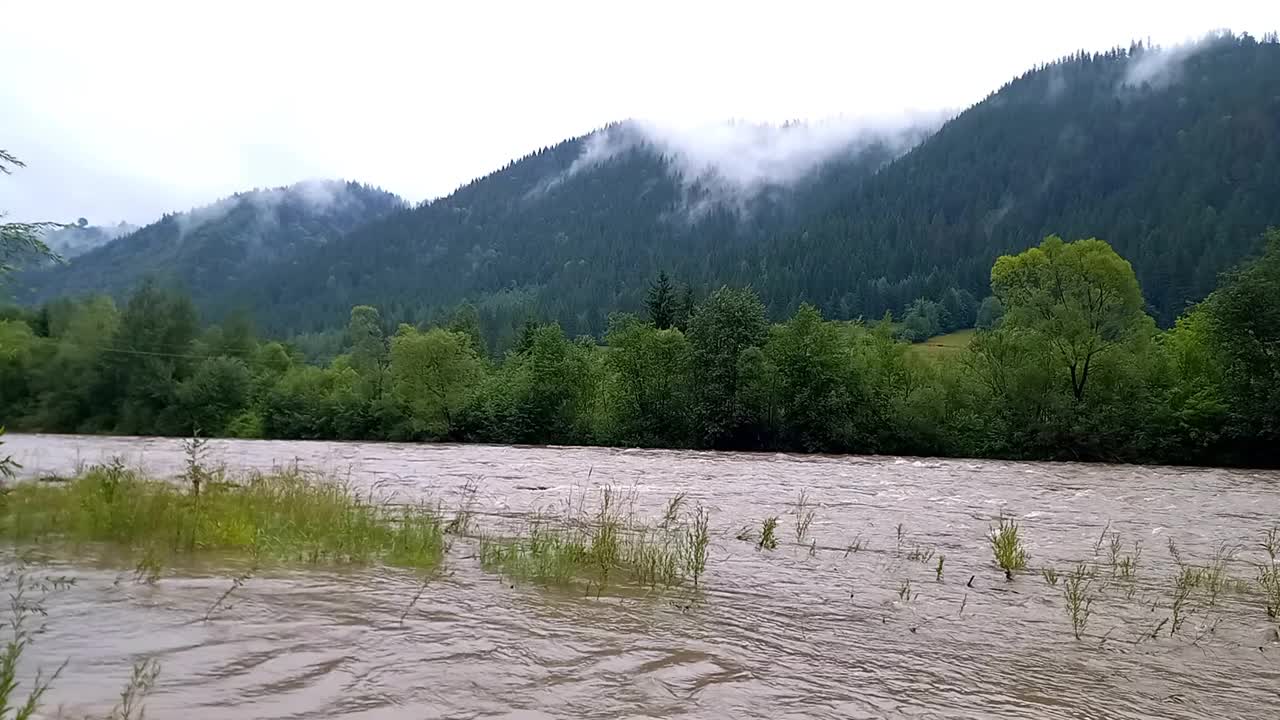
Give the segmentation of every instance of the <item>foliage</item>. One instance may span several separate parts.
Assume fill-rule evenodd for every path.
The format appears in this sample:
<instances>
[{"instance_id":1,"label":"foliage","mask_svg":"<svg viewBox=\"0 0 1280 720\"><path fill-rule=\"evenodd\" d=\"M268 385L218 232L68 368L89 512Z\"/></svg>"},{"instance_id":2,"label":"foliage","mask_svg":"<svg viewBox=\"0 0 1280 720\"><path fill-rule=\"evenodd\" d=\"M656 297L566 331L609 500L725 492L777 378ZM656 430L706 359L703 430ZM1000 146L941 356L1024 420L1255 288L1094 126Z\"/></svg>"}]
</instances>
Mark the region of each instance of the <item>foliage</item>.
<instances>
[{"instance_id":1,"label":"foliage","mask_svg":"<svg viewBox=\"0 0 1280 720\"><path fill-rule=\"evenodd\" d=\"M1022 540L1018 524L1012 519L1001 516L998 527L990 529L989 539L997 565L1012 579L1013 572L1025 569L1029 557Z\"/></svg>"},{"instance_id":2,"label":"foliage","mask_svg":"<svg viewBox=\"0 0 1280 720\"><path fill-rule=\"evenodd\" d=\"M676 301L674 287L665 271L659 273L657 280L650 288L645 300L645 308L650 320L657 329L661 330L670 329L676 320Z\"/></svg>"},{"instance_id":3,"label":"foliage","mask_svg":"<svg viewBox=\"0 0 1280 720\"><path fill-rule=\"evenodd\" d=\"M1050 236L1039 246L1017 255L998 258L992 271L991 282L995 295L1005 309L1004 325L1011 331L1028 331L1040 344L1050 346L1070 374L1071 389L1077 403L1083 400L1092 366L1115 348L1135 338L1149 322L1143 311L1143 298L1131 266L1102 241L1089 239L1065 244L1058 236Z\"/></svg>"},{"instance_id":4,"label":"foliage","mask_svg":"<svg viewBox=\"0 0 1280 720\"><path fill-rule=\"evenodd\" d=\"M991 275L1006 314L991 330L959 332L915 346L902 342L891 318L872 324L827 320L816 306L801 304L787 321L770 325L761 301L751 289L720 288L695 305L685 332L677 318L667 330L628 314L613 313L604 341L567 337L560 325L525 321L509 352L497 360L482 355L473 313L464 308L422 327L403 325L387 341L380 309L358 305L327 362L312 365L294 345L258 338L248 318L234 315L201 330L189 298L157 283L145 283L119 308L107 297L60 300L33 310L0 310L0 416L12 430L321 439L454 440L505 443L562 443L1134 461L1277 464L1275 403L1257 401L1280 385L1273 359L1277 243L1273 236L1267 253L1223 278L1222 288L1162 333L1141 309L1141 294L1130 267L1101 240L1064 242L1052 237L1025 253L1000 259Z\"/></svg>"},{"instance_id":5,"label":"foliage","mask_svg":"<svg viewBox=\"0 0 1280 720\"><path fill-rule=\"evenodd\" d=\"M681 526L650 527L621 512L617 495L607 486L601 493L597 508L593 512L583 508L562 519L535 516L516 536L482 536L480 544L481 565L508 576L551 585L569 586L585 582L587 589L599 593L612 584L630 585L653 589L666 589L686 583L697 585L705 569L709 542L708 514L699 506L691 522Z\"/></svg>"},{"instance_id":6,"label":"foliage","mask_svg":"<svg viewBox=\"0 0 1280 720\"><path fill-rule=\"evenodd\" d=\"M414 432L435 439L447 438L452 435L456 421L468 401L475 383L482 373L481 361L477 358L473 339L465 334L437 328L423 333L409 326L402 326L391 342L390 369L395 399L404 403Z\"/></svg>"},{"instance_id":7,"label":"foliage","mask_svg":"<svg viewBox=\"0 0 1280 720\"><path fill-rule=\"evenodd\" d=\"M690 321L689 334L693 365L694 389L694 414L702 431L702 441L711 446L735 444L748 422L743 366L748 351L763 344L768 332L764 306L752 290L722 287L714 292L698 307Z\"/></svg>"},{"instance_id":8,"label":"foliage","mask_svg":"<svg viewBox=\"0 0 1280 720\"><path fill-rule=\"evenodd\" d=\"M317 204L307 186L257 191L164 219L57 268L28 274L20 297L29 303L88 292L108 292L119 300L148 273L186 285L202 312L216 320L235 307L251 307L261 327L277 337L339 330L355 304L377 305L391 330L400 323L445 326L456 307L472 304L490 352L501 355L527 318L559 323L569 336L605 334L611 311L642 313L652 280L661 272L696 290L752 284L773 319L784 319L807 301L829 318L851 320L901 313L920 297L941 305L955 327L971 326L995 257L1021 251L1053 231L1068 237L1103 237L1132 262L1156 321L1164 327L1214 288L1217 275L1255 251L1257 234L1280 222L1277 120L1280 116L1280 44L1225 34L1186 48L1166 52L1138 44L1098 53L1081 52L1027 71L939 128L914 128L900 136L873 135L800 182L729 202L717 202L715 189L681 178L678 165L627 122L535 152L440 199L408 208L372 187L322 186L338 202ZM1134 66L1167 66L1167 82L1130 83ZM589 148L603 143L622 150L599 162L586 162Z\"/></svg>"},{"instance_id":9,"label":"foliage","mask_svg":"<svg viewBox=\"0 0 1280 720\"><path fill-rule=\"evenodd\" d=\"M289 472L251 477L245 484L209 483L199 492L189 492L169 482L149 480L117 465L95 467L61 486L35 482L17 483L9 490L0 509L0 536L13 540L78 546L84 543L109 542L138 553L164 557L210 551L241 553L253 558L286 562L382 562L413 567L432 567L441 560L444 544L442 525L434 509L416 506L394 507L365 498L345 486Z\"/></svg>"},{"instance_id":10,"label":"foliage","mask_svg":"<svg viewBox=\"0 0 1280 720\"><path fill-rule=\"evenodd\" d=\"M1228 410L1226 431L1239 453L1268 453L1274 458L1280 451L1280 304L1276 300L1280 295L1280 229L1267 232L1265 254L1225 277L1222 286L1205 301L1204 306L1208 352L1216 365L1200 367L1201 382L1218 385L1223 403Z\"/></svg>"}]
</instances>

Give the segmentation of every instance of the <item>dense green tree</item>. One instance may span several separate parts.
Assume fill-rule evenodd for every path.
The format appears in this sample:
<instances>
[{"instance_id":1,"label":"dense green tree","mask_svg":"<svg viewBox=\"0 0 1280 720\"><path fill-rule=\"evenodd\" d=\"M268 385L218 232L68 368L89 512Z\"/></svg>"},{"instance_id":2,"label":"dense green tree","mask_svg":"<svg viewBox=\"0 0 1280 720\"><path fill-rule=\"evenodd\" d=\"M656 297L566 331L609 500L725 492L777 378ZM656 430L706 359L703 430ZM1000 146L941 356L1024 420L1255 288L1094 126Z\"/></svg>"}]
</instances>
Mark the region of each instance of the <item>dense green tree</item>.
<instances>
[{"instance_id":1,"label":"dense green tree","mask_svg":"<svg viewBox=\"0 0 1280 720\"><path fill-rule=\"evenodd\" d=\"M992 291L1006 309L1004 325L1013 331L1023 331L1033 334L1037 340L1051 348L1069 374L1072 392L1077 402L1084 399L1091 371L1100 359L1143 334L1155 331L1144 309L1142 294L1131 266L1103 241L1090 239L1066 243L1056 236L1049 236L1041 245L1014 256L1003 256L997 259L991 274Z\"/></svg>"},{"instance_id":2,"label":"dense green tree","mask_svg":"<svg viewBox=\"0 0 1280 720\"><path fill-rule=\"evenodd\" d=\"M762 352L770 377L768 385L770 423L784 447L808 451L836 448L847 449L855 443L851 423L855 415L854 403L859 401L858 380L850 371L849 350L835 325L823 321L821 314L815 307L806 304L787 322L773 327Z\"/></svg>"},{"instance_id":3,"label":"dense green tree","mask_svg":"<svg viewBox=\"0 0 1280 720\"><path fill-rule=\"evenodd\" d=\"M487 355L487 346L484 340L479 313L475 305L468 303L464 303L454 310L446 327L449 331L463 334L468 340L473 350L478 356L483 357Z\"/></svg>"},{"instance_id":4,"label":"dense green tree","mask_svg":"<svg viewBox=\"0 0 1280 720\"><path fill-rule=\"evenodd\" d=\"M609 348L606 358L609 375L607 402L611 411L613 428L610 436L620 443L650 445L682 445L689 442L692 351L687 339L679 329L661 329L630 316L615 316L606 339Z\"/></svg>"},{"instance_id":5,"label":"dense green tree","mask_svg":"<svg viewBox=\"0 0 1280 720\"><path fill-rule=\"evenodd\" d=\"M1004 308L999 299L994 296L986 296L977 308L974 327L979 330L994 330L1003 318Z\"/></svg>"},{"instance_id":6,"label":"dense green tree","mask_svg":"<svg viewBox=\"0 0 1280 720\"><path fill-rule=\"evenodd\" d=\"M657 279L650 287L645 300L645 308L650 320L657 329L664 330L673 326L677 316L677 305L678 301L675 295L675 290L668 276L665 271L659 273Z\"/></svg>"},{"instance_id":7,"label":"dense green tree","mask_svg":"<svg viewBox=\"0 0 1280 720\"><path fill-rule=\"evenodd\" d=\"M347 329L347 340L351 349L351 366L361 373L373 374L386 365L388 351L379 311L371 306L361 305L352 309Z\"/></svg>"},{"instance_id":8,"label":"dense green tree","mask_svg":"<svg viewBox=\"0 0 1280 720\"><path fill-rule=\"evenodd\" d=\"M702 442L712 446L735 442L735 436L750 422L743 401L743 384L741 380L740 363L746 350L763 345L768 331L764 307L753 290L723 287L713 292L697 309L690 323L689 334L694 370L694 413L702 433Z\"/></svg>"},{"instance_id":9,"label":"dense green tree","mask_svg":"<svg viewBox=\"0 0 1280 720\"><path fill-rule=\"evenodd\" d=\"M1226 276L1222 286L1204 302L1212 358L1217 366L1203 373L1210 376L1219 374L1223 398L1230 409L1228 430L1234 437L1234 442L1250 455L1261 454L1273 460L1280 456L1280 230L1270 230L1266 236L1266 250L1262 256Z\"/></svg>"},{"instance_id":10,"label":"dense green tree","mask_svg":"<svg viewBox=\"0 0 1280 720\"><path fill-rule=\"evenodd\" d=\"M436 439L450 438L460 414L468 401L483 368L474 348L474 339L465 334L436 328L423 333L403 324L391 341L390 366L394 394L406 407L414 433Z\"/></svg>"},{"instance_id":11,"label":"dense green tree","mask_svg":"<svg viewBox=\"0 0 1280 720\"><path fill-rule=\"evenodd\" d=\"M42 428L64 432L80 430L87 420L90 429L102 429L115 425L111 419L101 417L102 408L96 407L92 393L103 367L102 358L103 349L112 347L119 327L120 315L115 305L109 298L98 296L70 303L52 316L48 330L54 348L45 362L44 371L34 376L38 383L39 401L31 410L30 421Z\"/></svg>"},{"instance_id":12,"label":"dense green tree","mask_svg":"<svg viewBox=\"0 0 1280 720\"><path fill-rule=\"evenodd\" d=\"M196 365L192 375L179 383L175 393L175 404L183 435L221 435L226 433L228 423L245 409L251 397L252 379L248 367L239 357L208 357Z\"/></svg>"},{"instance_id":13,"label":"dense green tree","mask_svg":"<svg viewBox=\"0 0 1280 720\"><path fill-rule=\"evenodd\" d=\"M591 349L568 341L559 325L540 325L529 331L527 347L520 352L510 354L500 371L488 377L468 409L465 434L480 440L542 444L554 442L585 442L589 440L588 421L599 375L592 366Z\"/></svg>"},{"instance_id":14,"label":"dense green tree","mask_svg":"<svg viewBox=\"0 0 1280 720\"><path fill-rule=\"evenodd\" d=\"M93 403L99 407L119 407L114 429L125 434L172 434L182 432L182 421L174 415L177 385L188 375L192 364L191 345L197 333L197 316L188 296L148 280L131 296L122 313L110 346L100 359Z\"/></svg>"},{"instance_id":15,"label":"dense green tree","mask_svg":"<svg viewBox=\"0 0 1280 720\"><path fill-rule=\"evenodd\" d=\"M918 298L905 311L900 332L902 338L910 342L921 342L941 333L943 329L943 308L939 303L923 298Z\"/></svg>"}]
</instances>

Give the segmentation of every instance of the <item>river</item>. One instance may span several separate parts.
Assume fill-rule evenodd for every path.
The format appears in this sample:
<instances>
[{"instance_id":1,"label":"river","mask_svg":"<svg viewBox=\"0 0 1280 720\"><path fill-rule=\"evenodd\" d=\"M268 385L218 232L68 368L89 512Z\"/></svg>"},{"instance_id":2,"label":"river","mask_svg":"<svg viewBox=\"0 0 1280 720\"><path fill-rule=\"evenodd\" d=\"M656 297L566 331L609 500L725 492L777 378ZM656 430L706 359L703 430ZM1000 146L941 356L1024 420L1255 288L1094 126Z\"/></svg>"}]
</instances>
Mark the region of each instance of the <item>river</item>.
<instances>
[{"instance_id":1,"label":"river","mask_svg":"<svg viewBox=\"0 0 1280 720\"><path fill-rule=\"evenodd\" d=\"M205 565L167 571L154 585L121 579L121 569L95 561L58 561L55 571L76 576L76 587L50 597L48 627L30 651L45 668L68 663L46 700L73 716L109 711L134 661L153 657L163 668L146 708L150 718L627 718L1261 718L1280 712L1280 643L1254 583L1265 531L1280 519L1280 474L1272 472L1108 465L571 448L214 440L203 460L233 473L296 463L396 498L451 500L472 482L483 517L500 518L547 506L606 483L626 490L638 513L657 514L675 492L710 509L713 538L703 593L695 598L620 594L591 597L508 581L482 570L466 542L453 546L443 572L411 608L418 577L387 568L267 570L248 580L207 622L203 615L225 590L236 569ZM4 447L30 476L61 474L115 457L158 476L180 473L186 457L180 440L10 434ZM1065 607L1063 581L1053 586L1035 570L1008 581L993 563L986 532L1002 513L1020 521L1034 568L1054 567L1064 574L1081 560L1102 565L1084 637L1076 639ZM1234 581L1212 603L1197 593L1177 634L1168 632L1175 563L1167 547L1173 538L1186 563L1206 564L1220 552ZM1136 540L1142 550L1134 579L1111 579L1101 535L1110 526L1127 554ZM735 538L741 529L778 514L783 543L772 552ZM815 505L814 524L802 544L793 538L794 505L803 490ZM935 556L946 555L939 579Z\"/></svg>"}]
</instances>

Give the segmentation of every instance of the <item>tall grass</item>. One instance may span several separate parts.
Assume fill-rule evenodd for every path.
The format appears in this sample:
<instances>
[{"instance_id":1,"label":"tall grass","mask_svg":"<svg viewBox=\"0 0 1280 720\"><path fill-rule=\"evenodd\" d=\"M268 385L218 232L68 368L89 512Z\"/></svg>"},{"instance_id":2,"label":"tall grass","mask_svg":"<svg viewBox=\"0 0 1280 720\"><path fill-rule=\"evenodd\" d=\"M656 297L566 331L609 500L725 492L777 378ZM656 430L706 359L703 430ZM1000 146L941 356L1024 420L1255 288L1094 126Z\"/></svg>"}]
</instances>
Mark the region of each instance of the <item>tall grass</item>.
<instances>
[{"instance_id":1,"label":"tall grass","mask_svg":"<svg viewBox=\"0 0 1280 720\"><path fill-rule=\"evenodd\" d=\"M794 510L795 521L794 532L798 545L803 543L816 516L816 511L812 506L807 490L801 489Z\"/></svg>"},{"instance_id":2,"label":"tall grass","mask_svg":"<svg viewBox=\"0 0 1280 720\"><path fill-rule=\"evenodd\" d=\"M1074 637L1078 640L1082 638L1089 619L1092 614L1092 603L1097 598L1092 588L1092 574L1085 565L1081 564L1066 576L1064 584L1064 597L1067 613L1071 621Z\"/></svg>"},{"instance_id":3,"label":"tall grass","mask_svg":"<svg viewBox=\"0 0 1280 720\"><path fill-rule=\"evenodd\" d=\"M1013 572L1025 569L1029 556L1020 537L1020 530L1016 521L1001 515L998 526L990 529L989 540L997 565L1004 570L1007 578L1012 580Z\"/></svg>"},{"instance_id":4,"label":"tall grass","mask_svg":"<svg viewBox=\"0 0 1280 720\"><path fill-rule=\"evenodd\" d=\"M763 520L759 540L757 544L757 549L762 549L773 550L777 548L778 542L776 535L776 530L778 523L778 516L770 516Z\"/></svg>"},{"instance_id":5,"label":"tall grass","mask_svg":"<svg viewBox=\"0 0 1280 720\"><path fill-rule=\"evenodd\" d=\"M1274 564L1273 566L1260 568L1258 572L1258 584L1264 595L1266 604L1266 612L1270 618L1280 620L1280 572Z\"/></svg>"},{"instance_id":6,"label":"tall grass","mask_svg":"<svg viewBox=\"0 0 1280 720\"><path fill-rule=\"evenodd\" d=\"M670 503L660 523L654 527L640 522L633 515L622 513L613 490L607 487L601 491L598 505L593 512L581 507L560 519L539 515L532 516L518 534L508 537L485 535L479 539L481 565L510 577L524 579L547 585L570 586L583 584L598 594L611 585L636 586L653 589L665 589L687 583L697 586L706 567L709 544L709 513L700 505L686 521L679 524L681 500Z\"/></svg>"},{"instance_id":7,"label":"tall grass","mask_svg":"<svg viewBox=\"0 0 1280 720\"><path fill-rule=\"evenodd\" d=\"M342 484L312 479L297 471L253 476L240 486L223 483L202 483L199 493L167 482L150 480L115 464L95 467L70 482L57 486L44 483L18 483L0 501L0 536L20 543L80 545L87 543L107 543L139 553L147 567L184 555L210 551L242 553L255 559L311 563L365 563L377 561L412 567L431 567L441 560L445 543L439 513L426 506L392 506L360 495Z\"/></svg>"}]
</instances>

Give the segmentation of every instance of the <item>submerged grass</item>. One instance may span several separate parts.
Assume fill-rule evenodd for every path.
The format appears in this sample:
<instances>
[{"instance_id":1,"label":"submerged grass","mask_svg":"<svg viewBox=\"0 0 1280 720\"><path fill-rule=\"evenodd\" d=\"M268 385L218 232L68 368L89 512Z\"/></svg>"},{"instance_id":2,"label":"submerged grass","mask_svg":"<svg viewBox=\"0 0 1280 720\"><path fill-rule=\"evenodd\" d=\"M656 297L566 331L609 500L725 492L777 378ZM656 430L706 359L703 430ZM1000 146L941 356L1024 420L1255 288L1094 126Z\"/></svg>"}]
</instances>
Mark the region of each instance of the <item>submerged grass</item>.
<instances>
[{"instance_id":1,"label":"submerged grass","mask_svg":"<svg viewBox=\"0 0 1280 720\"><path fill-rule=\"evenodd\" d=\"M16 483L0 500L0 536L19 543L75 546L86 543L108 543L138 554L138 576L154 580L163 561L200 552L242 553L255 559L312 563L367 563L377 561L410 567L432 567L441 561L446 541L438 512L426 506L392 506L358 494L343 484L312 479L297 471L253 476L242 485L206 483L197 491L166 482L151 480L116 465L94 467L66 484Z\"/></svg>"},{"instance_id":2,"label":"submerged grass","mask_svg":"<svg viewBox=\"0 0 1280 720\"><path fill-rule=\"evenodd\" d=\"M816 511L812 506L807 491L802 489L798 497L794 510L795 520L794 532L798 545L803 543L816 516Z\"/></svg>"},{"instance_id":3,"label":"submerged grass","mask_svg":"<svg viewBox=\"0 0 1280 720\"><path fill-rule=\"evenodd\" d=\"M613 490L606 487L602 491L598 508L592 514L579 507L578 514L558 520L538 515L531 517L522 532L513 537L481 536L479 554L482 566L509 577L533 581L546 585L567 586L582 584L599 594L610 585L630 585L662 590L687 583L697 586L705 570L710 542L709 513L699 505L686 522L678 524L680 500L671 502L658 526L646 526L620 511Z\"/></svg>"},{"instance_id":4,"label":"submerged grass","mask_svg":"<svg viewBox=\"0 0 1280 720\"><path fill-rule=\"evenodd\" d=\"M997 565L1004 570L1007 578L1012 579L1014 572L1022 570L1026 568L1029 556L1022 541L1018 524L1013 520L1001 515L998 526L990 530L989 539Z\"/></svg>"},{"instance_id":5,"label":"submerged grass","mask_svg":"<svg viewBox=\"0 0 1280 720\"><path fill-rule=\"evenodd\" d=\"M759 538L757 545L757 549L763 549L772 550L777 548L778 543L776 535L776 530L778 523L778 517L774 516L770 516L763 521Z\"/></svg>"},{"instance_id":6,"label":"submerged grass","mask_svg":"<svg viewBox=\"0 0 1280 720\"><path fill-rule=\"evenodd\" d=\"M1074 637L1078 640L1082 638L1089 619L1092 614L1092 605L1096 597L1092 587L1093 574L1084 564L1080 564L1070 573L1066 576L1064 586L1064 598L1066 605L1066 610L1071 622Z\"/></svg>"}]
</instances>

